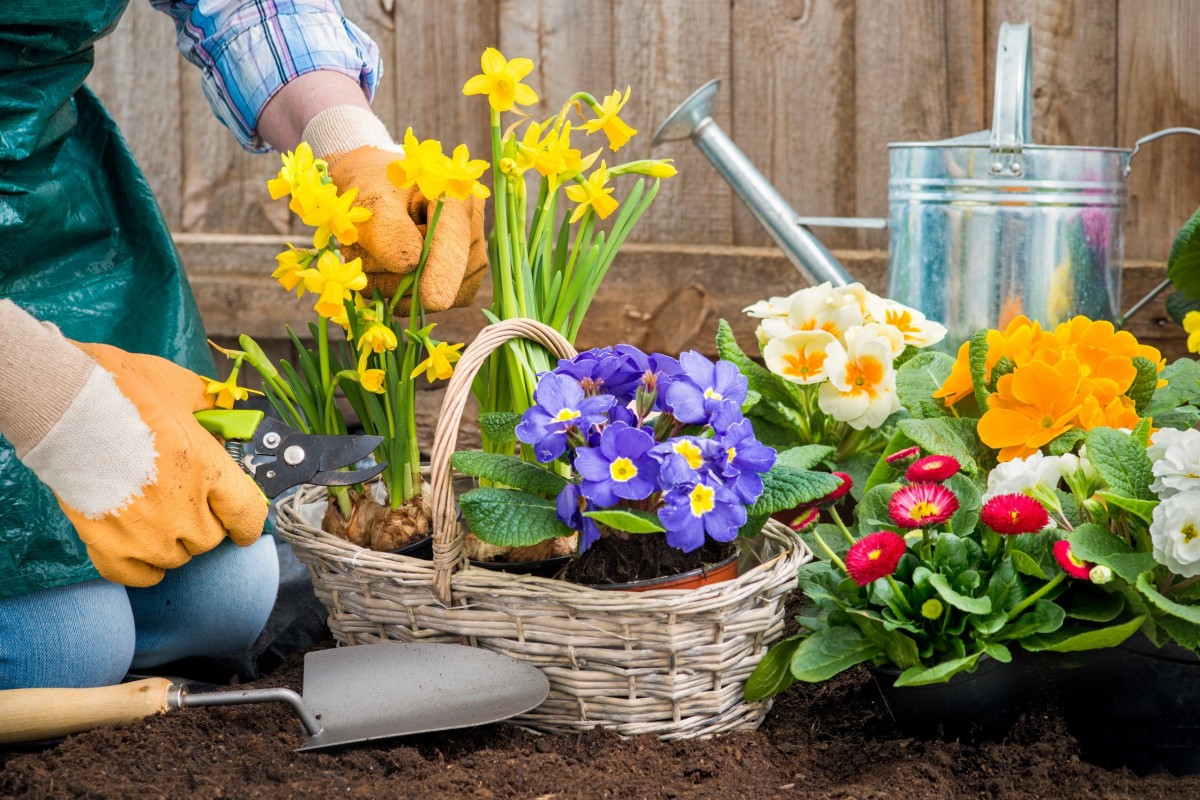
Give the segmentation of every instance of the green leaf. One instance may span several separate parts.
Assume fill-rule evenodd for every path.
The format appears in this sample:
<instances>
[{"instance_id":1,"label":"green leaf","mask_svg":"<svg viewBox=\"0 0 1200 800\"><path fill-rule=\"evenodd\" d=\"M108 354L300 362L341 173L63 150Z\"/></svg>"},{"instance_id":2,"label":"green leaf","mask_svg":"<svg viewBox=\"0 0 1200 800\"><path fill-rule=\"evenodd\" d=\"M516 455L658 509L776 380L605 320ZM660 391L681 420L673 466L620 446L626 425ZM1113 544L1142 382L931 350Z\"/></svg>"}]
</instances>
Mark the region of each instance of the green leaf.
<instances>
[{"instance_id":1,"label":"green leaf","mask_svg":"<svg viewBox=\"0 0 1200 800\"><path fill-rule=\"evenodd\" d=\"M1147 571L1137 576L1136 587L1147 600L1156 608L1165 613L1191 623L1200 624L1200 607L1184 605L1168 598L1159 592L1153 583L1151 573Z\"/></svg>"},{"instance_id":2,"label":"green leaf","mask_svg":"<svg viewBox=\"0 0 1200 800\"><path fill-rule=\"evenodd\" d=\"M1156 562L1150 553L1134 551L1124 540L1093 523L1088 523L1077 527L1069 535L1070 549L1077 558L1109 567L1121 578L1132 584L1136 581L1139 575L1154 568Z\"/></svg>"},{"instance_id":3,"label":"green leaf","mask_svg":"<svg viewBox=\"0 0 1200 800\"><path fill-rule=\"evenodd\" d=\"M895 686L918 686L945 682L960 672L974 668L983 653L981 651L962 657L942 662L931 667L914 667L904 671L895 682Z\"/></svg>"},{"instance_id":4,"label":"green leaf","mask_svg":"<svg viewBox=\"0 0 1200 800\"><path fill-rule=\"evenodd\" d=\"M879 459L879 453L868 451L861 451L835 463L835 468L849 475L853 482L851 488L851 495L856 501L861 500L868 479Z\"/></svg>"},{"instance_id":5,"label":"green leaf","mask_svg":"<svg viewBox=\"0 0 1200 800\"><path fill-rule=\"evenodd\" d=\"M1011 651L1005 645L997 643L988 643L984 645L983 652L997 661L1001 663L1011 663L1013 657Z\"/></svg>"},{"instance_id":6,"label":"green leaf","mask_svg":"<svg viewBox=\"0 0 1200 800\"><path fill-rule=\"evenodd\" d=\"M759 515L752 515L748 514L746 522L739 529L738 536L742 538L752 538L758 535L762 530L770 516L765 514Z\"/></svg>"},{"instance_id":7,"label":"green leaf","mask_svg":"<svg viewBox=\"0 0 1200 800\"><path fill-rule=\"evenodd\" d=\"M566 479L543 467L523 461L514 456L476 451L458 451L452 455L452 465L463 474L488 479L504 485L548 498L555 498L568 483Z\"/></svg>"},{"instance_id":8,"label":"green leaf","mask_svg":"<svg viewBox=\"0 0 1200 800\"><path fill-rule=\"evenodd\" d=\"M982 462L986 462L990 456L989 452L980 441L976 429L978 420L962 418L940 418L936 419L904 419L898 425L898 429L910 440L921 447L926 454L953 455L960 463L965 474L972 475L978 471Z\"/></svg>"},{"instance_id":9,"label":"green leaf","mask_svg":"<svg viewBox=\"0 0 1200 800\"><path fill-rule=\"evenodd\" d=\"M1149 524L1152 520L1153 511L1158 505L1158 500L1144 500L1129 498L1106 491L1099 491L1095 495L1106 501L1108 505L1120 508Z\"/></svg>"},{"instance_id":10,"label":"green leaf","mask_svg":"<svg viewBox=\"0 0 1200 800\"><path fill-rule=\"evenodd\" d=\"M1058 456L1068 453L1073 452L1082 441L1086 438L1087 432L1078 428L1072 428L1051 441L1049 445L1049 451L1051 455Z\"/></svg>"},{"instance_id":11,"label":"green leaf","mask_svg":"<svg viewBox=\"0 0 1200 800\"><path fill-rule=\"evenodd\" d=\"M804 445L806 446L795 447L778 452L774 463L800 470L811 470L835 452L835 448L824 445Z\"/></svg>"},{"instance_id":12,"label":"green leaf","mask_svg":"<svg viewBox=\"0 0 1200 800\"><path fill-rule=\"evenodd\" d=\"M1166 385L1156 391L1152 400L1146 410L1146 416L1152 416L1158 425L1158 417L1195 401L1200 393L1200 362L1190 358L1181 358L1166 366L1159 377L1167 381Z\"/></svg>"},{"instance_id":13,"label":"green leaf","mask_svg":"<svg viewBox=\"0 0 1200 800\"><path fill-rule=\"evenodd\" d=\"M1101 623L1113 621L1125 607L1124 597L1117 593L1111 593L1088 586L1075 586L1072 591L1062 598L1066 613L1069 618Z\"/></svg>"},{"instance_id":14,"label":"green leaf","mask_svg":"<svg viewBox=\"0 0 1200 800\"><path fill-rule=\"evenodd\" d=\"M1190 218L1182 227L1173 242L1167 265L1168 277L1176 288L1192 299L1200 299L1200 208Z\"/></svg>"},{"instance_id":15,"label":"green leaf","mask_svg":"<svg viewBox=\"0 0 1200 800\"><path fill-rule=\"evenodd\" d=\"M949 530L964 536L970 534L974 529L979 520L982 504L981 491L971 478L960 473L952 476L944 483L959 499L959 507L949 521Z\"/></svg>"},{"instance_id":16,"label":"green leaf","mask_svg":"<svg viewBox=\"0 0 1200 800\"><path fill-rule=\"evenodd\" d=\"M1017 618L1001 629L997 635L999 639L1006 641L1018 640L1031 635L1052 633L1061 627L1066 616L1064 609L1054 602L1044 599L1040 599L1031 607L1026 610Z\"/></svg>"},{"instance_id":17,"label":"green leaf","mask_svg":"<svg viewBox=\"0 0 1200 800\"><path fill-rule=\"evenodd\" d=\"M888 506L891 496L902 487L898 484L889 483L872 488L863 495L855 510L858 532L860 537L879 530L881 525L892 525L888 512Z\"/></svg>"},{"instance_id":18,"label":"green leaf","mask_svg":"<svg viewBox=\"0 0 1200 800\"><path fill-rule=\"evenodd\" d=\"M969 597L961 594L953 589L944 575L940 573L932 573L929 579L930 584L937 592L940 597L950 605L971 614L989 614L992 610L991 599L985 595L981 597Z\"/></svg>"},{"instance_id":19,"label":"green leaf","mask_svg":"<svg viewBox=\"0 0 1200 800\"><path fill-rule=\"evenodd\" d=\"M826 680L855 665L880 655L880 649L856 628L837 627L818 631L804 639L797 648L791 660L791 672L797 680L816 683Z\"/></svg>"},{"instance_id":20,"label":"green leaf","mask_svg":"<svg viewBox=\"0 0 1200 800\"><path fill-rule=\"evenodd\" d=\"M882 617L875 613L861 609L846 609L860 631L880 649L894 666L905 669L920 663L918 647L912 638L897 630L886 630Z\"/></svg>"},{"instance_id":21,"label":"green leaf","mask_svg":"<svg viewBox=\"0 0 1200 800\"><path fill-rule=\"evenodd\" d=\"M982 329L972 336L969 342L968 357L974 389L974 396L981 415L988 410L988 379L986 359L989 347L987 341L988 330Z\"/></svg>"},{"instance_id":22,"label":"green leaf","mask_svg":"<svg viewBox=\"0 0 1200 800\"><path fill-rule=\"evenodd\" d=\"M1152 421L1147 418L1142 418L1132 429L1131 434L1136 441L1143 447L1149 447L1152 425Z\"/></svg>"},{"instance_id":23,"label":"green leaf","mask_svg":"<svg viewBox=\"0 0 1200 800\"><path fill-rule=\"evenodd\" d=\"M471 531L479 538L488 543L504 547L529 546L551 538L569 536L574 532L558 519L554 502L515 489L477 488L462 495L459 500L460 509Z\"/></svg>"},{"instance_id":24,"label":"green leaf","mask_svg":"<svg viewBox=\"0 0 1200 800\"><path fill-rule=\"evenodd\" d=\"M1177 323L1181 325L1186 314L1192 311L1200 311L1200 298L1196 299L1191 298L1182 292L1177 291L1169 294L1165 301L1165 308L1169 316Z\"/></svg>"},{"instance_id":25,"label":"green leaf","mask_svg":"<svg viewBox=\"0 0 1200 800\"><path fill-rule=\"evenodd\" d=\"M1094 649L1102 649L1117 646L1135 633L1145 620L1145 616L1140 616L1119 625L1096 629L1088 629L1081 633L1077 627L1065 627L1053 633L1032 635L1021 640L1021 644L1024 649L1031 652L1075 652Z\"/></svg>"},{"instance_id":26,"label":"green leaf","mask_svg":"<svg viewBox=\"0 0 1200 800\"><path fill-rule=\"evenodd\" d=\"M1053 552L1054 543L1059 537L1057 530L1051 529L1028 534L1020 535L1012 537L1011 554L1019 571L1027 575L1041 579L1046 579L1059 571Z\"/></svg>"},{"instance_id":27,"label":"green leaf","mask_svg":"<svg viewBox=\"0 0 1200 800\"><path fill-rule=\"evenodd\" d=\"M930 351L922 351L900 366L896 373L896 388L901 403L914 418L942 417L951 415L942 402L933 398L934 392L939 389L949 375L955 360L945 353Z\"/></svg>"},{"instance_id":28,"label":"green leaf","mask_svg":"<svg viewBox=\"0 0 1200 800\"><path fill-rule=\"evenodd\" d=\"M584 516L593 519L598 523L613 529L636 534L665 532L665 530L655 513L632 509L605 509L584 512Z\"/></svg>"},{"instance_id":29,"label":"green leaf","mask_svg":"<svg viewBox=\"0 0 1200 800\"><path fill-rule=\"evenodd\" d=\"M1136 499L1153 500L1154 496L1149 487L1153 479L1151 463L1145 448L1130 435L1110 428L1101 427L1089 431L1086 440L1088 458L1107 484L1113 493Z\"/></svg>"},{"instance_id":30,"label":"green leaf","mask_svg":"<svg viewBox=\"0 0 1200 800\"><path fill-rule=\"evenodd\" d=\"M796 396L790 384L750 358L739 346L731 327L725 319L719 321L716 341L717 351L720 358L732 362L747 379L749 388L760 394L764 398L789 406L796 406Z\"/></svg>"},{"instance_id":31,"label":"green leaf","mask_svg":"<svg viewBox=\"0 0 1200 800\"><path fill-rule=\"evenodd\" d=\"M521 414L510 412L484 412L479 415L479 426L482 434L491 442L495 443L516 442L516 428L522 418Z\"/></svg>"},{"instance_id":32,"label":"green leaf","mask_svg":"<svg viewBox=\"0 0 1200 800\"><path fill-rule=\"evenodd\" d=\"M1156 390L1159 377L1156 363L1138 355L1132 362L1137 371L1134 379L1126 394L1134 401L1136 413L1143 415Z\"/></svg>"},{"instance_id":33,"label":"green leaf","mask_svg":"<svg viewBox=\"0 0 1200 800\"><path fill-rule=\"evenodd\" d=\"M748 515L768 515L814 501L837 489L842 484L839 479L828 473L801 470L777 463L766 473L762 475L764 490L755 505L749 509Z\"/></svg>"},{"instance_id":34,"label":"green leaf","mask_svg":"<svg viewBox=\"0 0 1200 800\"><path fill-rule=\"evenodd\" d=\"M779 641L772 645L756 666L745 686L744 697L747 702L753 702L771 697L787 689L796 680L791 672L791 662L795 652L801 642L801 637L794 636Z\"/></svg>"},{"instance_id":35,"label":"green leaf","mask_svg":"<svg viewBox=\"0 0 1200 800\"><path fill-rule=\"evenodd\" d=\"M989 376L989 387L993 389L1000 378L1015 371L1016 366L1012 360L1006 356L1002 356L993 367Z\"/></svg>"}]
</instances>

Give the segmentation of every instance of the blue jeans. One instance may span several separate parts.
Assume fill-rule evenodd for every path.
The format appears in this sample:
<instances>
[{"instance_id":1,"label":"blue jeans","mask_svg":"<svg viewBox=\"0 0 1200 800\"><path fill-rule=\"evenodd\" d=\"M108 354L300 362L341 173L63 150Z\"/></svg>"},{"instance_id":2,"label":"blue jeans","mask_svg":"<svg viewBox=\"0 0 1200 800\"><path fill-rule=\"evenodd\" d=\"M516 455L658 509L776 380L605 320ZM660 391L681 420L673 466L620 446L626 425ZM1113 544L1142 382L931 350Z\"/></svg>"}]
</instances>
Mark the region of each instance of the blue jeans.
<instances>
[{"instance_id":1,"label":"blue jeans","mask_svg":"<svg viewBox=\"0 0 1200 800\"><path fill-rule=\"evenodd\" d=\"M167 572L161 583L145 589L127 588L102 579L0 599L0 689L35 687L87 687L117 684L130 669L146 669L191 656L235 653L250 647L262 630L273 606L279 581L279 568L273 536L265 535L245 549L227 540L210 552L195 557L184 566Z\"/></svg>"}]
</instances>

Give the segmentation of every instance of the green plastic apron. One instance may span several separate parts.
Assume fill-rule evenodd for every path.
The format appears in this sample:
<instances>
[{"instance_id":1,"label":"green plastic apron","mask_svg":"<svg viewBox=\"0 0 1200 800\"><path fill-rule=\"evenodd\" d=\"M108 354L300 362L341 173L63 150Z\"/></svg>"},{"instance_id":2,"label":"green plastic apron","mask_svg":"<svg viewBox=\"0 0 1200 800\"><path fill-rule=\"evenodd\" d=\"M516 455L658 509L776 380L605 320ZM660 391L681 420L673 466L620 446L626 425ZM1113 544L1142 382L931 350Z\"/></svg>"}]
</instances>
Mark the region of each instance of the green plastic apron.
<instances>
[{"instance_id":1,"label":"green plastic apron","mask_svg":"<svg viewBox=\"0 0 1200 800\"><path fill-rule=\"evenodd\" d=\"M23 0L0 3L0 293L42 320L54 322L71 339L109 343L127 350L164 356L200 373L214 374L198 312L161 213L123 138L98 100L83 84L93 65L93 43L115 26L128 0ZM9 444L0 438L0 598L98 578L85 549L49 491L15 457ZM53 371L26 377L31 381L53 381ZM147 96L147 104L163 100Z\"/></svg>"}]
</instances>

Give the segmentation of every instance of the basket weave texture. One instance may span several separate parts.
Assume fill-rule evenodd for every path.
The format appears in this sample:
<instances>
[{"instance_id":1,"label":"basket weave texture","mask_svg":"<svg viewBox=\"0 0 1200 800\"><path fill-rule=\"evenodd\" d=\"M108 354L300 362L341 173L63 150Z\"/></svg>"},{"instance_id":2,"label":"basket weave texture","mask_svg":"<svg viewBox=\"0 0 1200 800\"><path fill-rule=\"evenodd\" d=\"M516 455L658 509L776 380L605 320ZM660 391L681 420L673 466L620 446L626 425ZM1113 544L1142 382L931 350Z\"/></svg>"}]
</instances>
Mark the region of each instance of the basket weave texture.
<instances>
[{"instance_id":1,"label":"basket weave texture","mask_svg":"<svg viewBox=\"0 0 1200 800\"><path fill-rule=\"evenodd\" d=\"M470 567L462 551L463 530L455 509L450 461L471 382L491 351L521 336L539 342L562 358L575 355L570 345L549 326L519 318L488 326L464 353L449 384L437 428L431 462L431 504L434 515L434 560L430 561L363 549L304 523L299 512L300 506L323 498L325 489L310 486L280 505L278 531L310 569L317 595L329 610L329 627L340 644L351 645L383 641L464 643L500 652L540 667L550 679L550 695L543 704L513 721L542 732L575 732L604 726L624 735L652 733L666 739L705 737L724 732L757 728L769 708L769 702L746 703L743 698L744 684L766 649L784 630L784 600L796 583L796 570L813 555L787 526L771 521L755 541L740 543L740 576L734 580L691 590L657 590L638 593L603 590L568 582Z\"/></svg>"}]
</instances>

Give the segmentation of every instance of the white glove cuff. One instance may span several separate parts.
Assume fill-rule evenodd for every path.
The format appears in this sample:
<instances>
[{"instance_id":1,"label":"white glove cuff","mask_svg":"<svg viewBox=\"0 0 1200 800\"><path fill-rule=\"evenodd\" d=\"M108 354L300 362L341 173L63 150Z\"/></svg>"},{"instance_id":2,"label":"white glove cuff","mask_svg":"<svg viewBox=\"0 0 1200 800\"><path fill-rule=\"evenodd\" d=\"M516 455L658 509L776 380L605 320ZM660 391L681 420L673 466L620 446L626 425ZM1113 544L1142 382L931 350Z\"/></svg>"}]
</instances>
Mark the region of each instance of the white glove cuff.
<instances>
[{"instance_id":1,"label":"white glove cuff","mask_svg":"<svg viewBox=\"0 0 1200 800\"><path fill-rule=\"evenodd\" d=\"M403 152L401 148L395 144L382 121L370 110L351 105L342 105L328 108L318 113L308 122L302 134L302 140L309 144L317 158L323 158L331 154L342 154L363 146L372 146L385 150Z\"/></svg>"}]
</instances>

